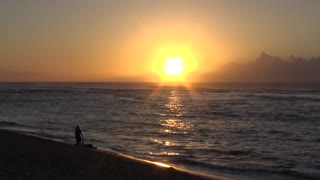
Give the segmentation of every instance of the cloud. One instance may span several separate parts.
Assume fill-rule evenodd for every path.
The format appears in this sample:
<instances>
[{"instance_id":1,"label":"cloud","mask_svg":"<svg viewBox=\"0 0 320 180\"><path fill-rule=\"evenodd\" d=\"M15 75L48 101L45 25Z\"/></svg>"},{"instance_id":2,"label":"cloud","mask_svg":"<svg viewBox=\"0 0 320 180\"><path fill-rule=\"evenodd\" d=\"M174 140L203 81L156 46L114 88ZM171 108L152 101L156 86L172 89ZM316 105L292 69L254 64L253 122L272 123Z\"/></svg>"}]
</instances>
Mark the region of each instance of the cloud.
<instances>
[{"instance_id":1,"label":"cloud","mask_svg":"<svg viewBox=\"0 0 320 180\"><path fill-rule=\"evenodd\" d=\"M320 82L320 57L314 57L309 59L305 59L300 57L296 57L292 56L286 59L270 55L264 52L262 52L260 56L254 60L250 61L246 63L230 63L226 64L221 67L215 72L202 75L202 80L212 82L274 82L293 83Z\"/></svg>"}]
</instances>

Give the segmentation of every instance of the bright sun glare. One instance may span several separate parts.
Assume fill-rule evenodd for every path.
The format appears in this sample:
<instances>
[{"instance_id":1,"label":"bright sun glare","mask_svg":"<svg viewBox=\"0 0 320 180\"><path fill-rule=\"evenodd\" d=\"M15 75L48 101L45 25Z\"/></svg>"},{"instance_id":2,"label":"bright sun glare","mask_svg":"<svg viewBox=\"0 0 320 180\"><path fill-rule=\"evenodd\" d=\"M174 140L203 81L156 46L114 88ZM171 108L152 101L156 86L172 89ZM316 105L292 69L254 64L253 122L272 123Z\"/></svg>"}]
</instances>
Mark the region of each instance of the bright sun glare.
<instances>
[{"instance_id":1,"label":"bright sun glare","mask_svg":"<svg viewBox=\"0 0 320 180\"><path fill-rule=\"evenodd\" d=\"M182 58L180 57L175 58L169 57L167 57L166 60L165 71L167 76L180 76L182 73L183 69Z\"/></svg>"},{"instance_id":2,"label":"bright sun glare","mask_svg":"<svg viewBox=\"0 0 320 180\"><path fill-rule=\"evenodd\" d=\"M196 69L197 65L197 64L189 49L185 47L175 46L172 47L164 48L159 51L156 57L153 62L153 69L155 73L157 73L164 83L165 82L187 82L188 80L188 74Z\"/></svg>"}]
</instances>

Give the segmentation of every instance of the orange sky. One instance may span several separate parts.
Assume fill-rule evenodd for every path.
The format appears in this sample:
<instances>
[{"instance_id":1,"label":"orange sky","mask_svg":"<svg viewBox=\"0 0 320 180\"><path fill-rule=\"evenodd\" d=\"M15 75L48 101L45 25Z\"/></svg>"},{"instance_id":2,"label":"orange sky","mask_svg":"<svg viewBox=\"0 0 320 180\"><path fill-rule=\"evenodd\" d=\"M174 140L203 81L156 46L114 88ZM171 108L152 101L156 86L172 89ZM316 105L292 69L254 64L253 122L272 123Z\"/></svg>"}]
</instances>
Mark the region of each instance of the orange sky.
<instances>
[{"instance_id":1,"label":"orange sky","mask_svg":"<svg viewBox=\"0 0 320 180\"><path fill-rule=\"evenodd\" d=\"M320 27L316 17L320 17L319 9L320 1L312 1L304 2L293 0L273 1L230 1L226 2L205 0L195 1L189 0L183 1L162 1L126 0L104 2L100 1L70 1L66 2L42 1L13 1L1 1L0 6L2 27L8 27L0 30L1 42L1 52L0 71L2 75L7 74L7 78L0 78L3 81L147 81L161 81L161 77L153 71L152 66L154 60L161 49L174 46L188 48L197 63L197 67L188 77L193 81L202 81L196 78L198 74L214 71L222 63L230 61L245 61L253 59L262 51L285 57L293 54L310 57L319 55L319 48L320 36L314 36L320 33Z\"/></svg>"}]
</instances>

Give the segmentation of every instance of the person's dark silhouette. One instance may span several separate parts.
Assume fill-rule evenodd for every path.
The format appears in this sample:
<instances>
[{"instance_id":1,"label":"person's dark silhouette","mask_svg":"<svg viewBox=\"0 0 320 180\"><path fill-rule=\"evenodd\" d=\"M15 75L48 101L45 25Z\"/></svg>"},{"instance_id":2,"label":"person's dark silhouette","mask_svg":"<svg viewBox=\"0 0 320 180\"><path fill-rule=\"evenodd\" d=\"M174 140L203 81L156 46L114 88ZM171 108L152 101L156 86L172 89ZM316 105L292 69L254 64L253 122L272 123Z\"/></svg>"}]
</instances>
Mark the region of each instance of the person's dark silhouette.
<instances>
[{"instance_id":1,"label":"person's dark silhouette","mask_svg":"<svg viewBox=\"0 0 320 180\"><path fill-rule=\"evenodd\" d=\"M81 143L82 139L82 134L81 130L79 126L76 126L75 131L75 132L76 145L79 145Z\"/></svg>"}]
</instances>

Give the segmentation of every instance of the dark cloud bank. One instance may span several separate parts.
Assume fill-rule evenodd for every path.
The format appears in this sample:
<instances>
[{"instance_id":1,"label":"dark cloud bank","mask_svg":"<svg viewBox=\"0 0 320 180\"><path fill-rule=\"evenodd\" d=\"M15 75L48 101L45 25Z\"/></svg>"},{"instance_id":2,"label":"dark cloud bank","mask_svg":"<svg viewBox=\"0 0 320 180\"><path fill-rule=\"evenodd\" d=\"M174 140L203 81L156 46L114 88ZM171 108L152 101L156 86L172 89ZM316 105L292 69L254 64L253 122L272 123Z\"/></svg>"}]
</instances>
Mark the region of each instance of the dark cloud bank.
<instances>
[{"instance_id":1,"label":"dark cloud bank","mask_svg":"<svg viewBox=\"0 0 320 180\"><path fill-rule=\"evenodd\" d=\"M206 81L219 82L267 82L300 83L320 83L320 57L315 57L308 59L297 57L292 56L287 59L283 59L279 57L272 56L264 52L262 52L260 56L255 60L245 63L232 63L226 64L221 67L214 73L207 73L200 78Z\"/></svg>"}]
</instances>

